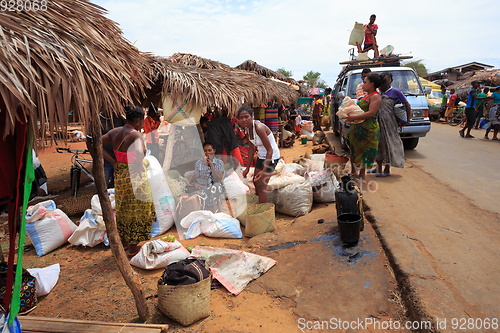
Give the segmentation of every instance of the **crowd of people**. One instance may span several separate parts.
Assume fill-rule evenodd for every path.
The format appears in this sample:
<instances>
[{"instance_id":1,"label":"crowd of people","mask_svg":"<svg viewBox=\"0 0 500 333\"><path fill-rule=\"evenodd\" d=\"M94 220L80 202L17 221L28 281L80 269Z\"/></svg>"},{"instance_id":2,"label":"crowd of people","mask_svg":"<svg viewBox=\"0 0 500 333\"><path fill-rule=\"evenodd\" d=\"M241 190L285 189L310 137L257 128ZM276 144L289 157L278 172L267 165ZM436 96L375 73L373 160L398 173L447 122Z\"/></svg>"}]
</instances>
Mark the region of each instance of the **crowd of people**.
<instances>
[{"instance_id":1,"label":"crowd of people","mask_svg":"<svg viewBox=\"0 0 500 333\"><path fill-rule=\"evenodd\" d=\"M464 128L458 132L462 138L475 138L471 134L471 129L480 130L481 120L486 120L482 126L486 131L483 139L489 140L489 132L494 131L491 140L498 140L498 133L500 126L500 112L497 112L500 102L500 86L496 87L492 93L488 87L480 89L480 81L472 81L472 87L467 94L467 103L465 109L466 122ZM446 92L446 88L442 87L441 91L443 95L441 105L438 121L443 121L448 115L452 113L456 106L457 96L454 89L451 88L449 98Z\"/></svg>"}]
</instances>

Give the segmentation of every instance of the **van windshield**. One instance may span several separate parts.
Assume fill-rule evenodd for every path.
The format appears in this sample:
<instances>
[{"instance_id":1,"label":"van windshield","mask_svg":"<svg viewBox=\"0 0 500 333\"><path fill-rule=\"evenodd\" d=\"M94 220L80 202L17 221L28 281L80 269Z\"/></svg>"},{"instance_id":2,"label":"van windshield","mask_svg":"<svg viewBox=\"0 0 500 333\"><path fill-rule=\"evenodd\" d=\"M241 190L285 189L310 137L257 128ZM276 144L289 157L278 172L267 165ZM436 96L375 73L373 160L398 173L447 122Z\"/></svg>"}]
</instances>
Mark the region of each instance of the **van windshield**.
<instances>
[{"instance_id":1,"label":"van windshield","mask_svg":"<svg viewBox=\"0 0 500 333\"><path fill-rule=\"evenodd\" d=\"M432 90L428 97L430 99L442 99L443 95L441 92L442 91Z\"/></svg>"},{"instance_id":2,"label":"van windshield","mask_svg":"<svg viewBox=\"0 0 500 333\"><path fill-rule=\"evenodd\" d=\"M400 90L403 94L408 95L419 95L423 94L418 78L413 71L405 70L396 70L391 72L393 76L392 87ZM361 82L361 74L354 74L350 77L349 88L349 96L354 99L356 98L356 89L357 85Z\"/></svg>"}]
</instances>

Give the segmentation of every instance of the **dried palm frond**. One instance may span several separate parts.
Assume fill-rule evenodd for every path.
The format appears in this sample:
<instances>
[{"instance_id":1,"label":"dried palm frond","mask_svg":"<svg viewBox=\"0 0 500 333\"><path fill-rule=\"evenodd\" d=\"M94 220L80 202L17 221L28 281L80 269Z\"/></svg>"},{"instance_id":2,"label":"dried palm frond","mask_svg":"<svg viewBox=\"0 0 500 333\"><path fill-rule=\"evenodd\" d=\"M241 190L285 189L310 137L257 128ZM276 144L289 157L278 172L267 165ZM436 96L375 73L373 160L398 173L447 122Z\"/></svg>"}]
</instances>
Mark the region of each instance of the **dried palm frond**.
<instances>
[{"instance_id":1,"label":"dried palm frond","mask_svg":"<svg viewBox=\"0 0 500 333\"><path fill-rule=\"evenodd\" d=\"M233 68L225 64L212 60L200 57L196 55L181 53L176 53L170 57L166 60L176 63L197 68L206 69L214 69L227 70L231 71Z\"/></svg>"},{"instance_id":2,"label":"dried palm frond","mask_svg":"<svg viewBox=\"0 0 500 333\"><path fill-rule=\"evenodd\" d=\"M13 133L16 120L20 118L17 108L20 104L27 112L31 125L43 127L40 133L34 130L35 138L39 133L43 140L47 129L49 133L66 128L69 113L73 111L86 126L91 112L103 112L107 115L116 112L120 113L123 104L138 101L143 97L145 88L149 87L147 78L139 69L146 55L140 52L122 37L122 33L117 24L104 16L106 12L103 8L84 0L48 1L47 10L13 12L5 11L0 12L0 96L4 103L0 110L0 123L4 123L2 137Z\"/></svg>"},{"instance_id":3,"label":"dried palm frond","mask_svg":"<svg viewBox=\"0 0 500 333\"><path fill-rule=\"evenodd\" d=\"M216 106L227 110L230 115L234 115L239 107L244 104L251 105L257 105L277 102L289 105L295 102L298 97L298 93L287 85L283 83L273 81L262 76L249 72L237 70L220 63L219 67L210 69L176 63L164 58L150 56L149 60L144 69L150 79L152 88L147 93L149 99L158 102L159 92L161 91L161 99L167 93L171 94L181 102L188 102L203 106ZM199 67L204 67L211 62L216 63L210 60L205 61L199 57L190 55L181 58L192 61L191 64L197 63Z\"/></svg>"}]
</instances>

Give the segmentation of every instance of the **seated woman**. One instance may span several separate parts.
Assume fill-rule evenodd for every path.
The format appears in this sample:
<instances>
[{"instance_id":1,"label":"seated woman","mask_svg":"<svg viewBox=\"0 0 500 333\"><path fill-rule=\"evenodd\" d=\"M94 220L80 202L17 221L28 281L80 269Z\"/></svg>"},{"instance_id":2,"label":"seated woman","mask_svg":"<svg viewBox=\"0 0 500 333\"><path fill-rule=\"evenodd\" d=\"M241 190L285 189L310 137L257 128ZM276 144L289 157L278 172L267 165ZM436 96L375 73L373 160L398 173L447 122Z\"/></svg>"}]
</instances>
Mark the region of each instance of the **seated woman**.
<instances>
[{"instance_id":1,"label":"seated woman","mask_svg":"<svg viewBox=\"0 0 500 333\"><path fill-rule=\"evenodd\" d=\"M126 122L125 126L115 128L101 137L103 145L112 143L117 162L115 181L116 224L120 238L129 258L135 255L140 249L137 243L150 240L152 223L156 221L156 216L150 184L143 163L146 150L142 135L139 131L144 125L144 111L140 107L128 105L125 109L126 117Z\"/></svg>"},{"instance_id":2,"label":"seated woman","mask_svg":"<svg viewBox=\"0 0 500 333\"><path fill-rule=\"evenodd\" d=\"M219 159L215 157L215 150L210 142L206 141L203 146L205 158L200 159L195 163L194 180L194 187L201 192L200 196L205 202L205 209L210 206L211 206L213 212L215 213L220 210L220 201L223 194L223 187L222 182L224 175L224 163Z\"/></svg>"}]
</instances>

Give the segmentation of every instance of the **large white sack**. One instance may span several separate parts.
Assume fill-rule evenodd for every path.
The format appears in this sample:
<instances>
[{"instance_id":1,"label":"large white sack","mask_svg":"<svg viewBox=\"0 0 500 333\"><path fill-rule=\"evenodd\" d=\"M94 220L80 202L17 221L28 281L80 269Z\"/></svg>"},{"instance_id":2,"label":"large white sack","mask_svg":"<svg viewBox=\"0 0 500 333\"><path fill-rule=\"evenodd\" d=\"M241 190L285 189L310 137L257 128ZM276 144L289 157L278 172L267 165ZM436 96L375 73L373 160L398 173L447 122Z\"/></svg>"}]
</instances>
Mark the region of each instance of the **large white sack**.
<instances>
[{"instance_id":1,"label":"large white sack","mask_svg":"<svg viewBox=\"0 0 500 333\"><path fill-rule=\"evenodd\" d=\"M101 216L97 216L97 218L92 214L92 210L87 209L82 217L78 226L71 236L68 240L68 242L75 246L79 245L92 247L100 243L104 243L107 247L110 244L107 237L106 228L103 220Z\"/></svg>"},{"instance_id":2,"label":"large white sack","mask_svg":"<svg viewBox=\"0 0 500 333\"><path fill-rule=\"evenodd\" d=\"M239 220L230 216L230 215L223 213L213 213L210 211L195 211L187 215L180 223L182 227L189 229L182 235L187 239L195 238L196 237L203 233L205 236L221 238L242 238L243 236L241 229Z\"/></svg>"},{"instance_id":3,"label":"large white sack","mask_svg":"<svg viewBox=\"0 0 500 333\"><path fill-rule=\"evenodd\" d=\"M43 268L32 268L27 270L32 276L36 278L36 296L38 297L46 295L53 289L56 284L57 284L60 272L60 267L59 263Z\"/></svg>"},{"instance_id":4,"label":"large white sack","mask_svg":"<svg viewBox=\"0 0 500 333\"><path fill-rule=\"evenodd\" d=\"M96 194L92 197L91 202L92 213L96 216L99 215L103 216L100 202L97 194ZM115 192L114 188L112 188L107 190L111 204L112 210L114 211L116 210L115 197Z\"/></svg>"},{"instance_id":5,"label":"large white sack","mask_svg":"<svg viewBox=\"0 0 500 333\"><path fill-rule=\"evenodd\" d=\"M312 141L314 137L314 133L311 131L307 131L309 130L302 129L302 133L307 136L307 140L310 141Z\"/></svg>"},{"instance_id":6,"label":"large white sack","mask_svg":"<svg viewBox=\"0 0 500 333\"><path fill-rule=\"evenodd\" d=\"M333 174L330 168L325 170L310 177L313 193L313 198L315 202L326 203L335 201L335 192L339 185L339 184L336 178Z\"/></svg>"},{"instance_id":7,"label":"large white sack","mask_svg":"<svg viewBox=\"0 0 500 333\"><path fill-rule=\"evenodd\" d=\"M161 166L157 159L153 155L148 155L144 157L149 162L149 166L147 170L147 174L151 187L153 200L157 217L157 221L152 224L152 232L151 236L155 237L165 233L167 231L173 226L174 222L175 201L166 179L165 175Z\"/></svg>"},{"instance_id":8,"label":"large white sack","mask_svg":"<svg viewBox=\"0 0 500 333\"><path fill-rule=\"evenodd\" d=\"M348 45L356 46L356 42L361 45L363 44L364 36L365 36L364 25L361 23L355 22L354 28L351 32L349 39Z\"/></svg>"},{"instance_id":9,"label":"large white sack","mask_svg":"<svg viewBox=\"0 0 500 333\"><path fill-rule=\"evenodd\" d=\"M313 193L310 181L306 176L306 180L302 182L289 185L279 189L268 192L268 202L271 202L275 204L275 211L284 214L295 217L307 214L311 210L313 201Z\"/></svg>"},{"instance_id":10,"label":"large white sack","mask_svg":"<svg viewBox=\"0 0 500 333\"><path fill-rule=\"evenodd\" d=\"M56 208L55 201L49 200L37 204L28 208L26 218L26 230L38 256L40 257L48 253L66 243L77 227L62 210Z\"/></svg>"},{"instance_id":11,"label":"large white sack","mask_svg":"<svg viewBox=\"0 0 500 333\"><path fill-rule=\"evenodd\" d=\"M309 132L313 132L313 122L311 121L302 120L301 123L301 129Z\"/></svg>"},{"instance_id":12,"label":"large white sack","mask_svg":"<svg viewBox=\"0 0 500 333\"><path fill-rule=\"evenodd\" d=\"M301 176L304 176L304 174L308 170L299 164L295 163L289 163L291 164L286 164L286 165L283 171L285 173L293 173L297 174Z\"/></svg>"},{"instance_id":13,"label":"large white sack","mask_svg":"<svg viewBox=\"0 0 500 333\"><path fill-rule=\"evenodd\" d=\"M293 173L281 173L283 174L274 175L270 178L266 188L268 191L275 190L281 188L282 188L291 184L299 183L304 182L305 178L297 174Z\"/></svg>"},{"instance_id":14,"label":"large white sack","mask_svg":"<svg viewBox=\"0 0 500 333\"><path fill-rule=\"evenodd\" d=\"M251 192L248 186L243 183L236 172L230 172L223 180L224 187L226 194L227 199L231 199L235 197L245 195Z\"/></svg>"},{"instance_id":15,"label":"large white sack","mask_svg":"<svg viewBox=\"0 0 500 333\"><path fill-rule=\"evenodd\" d=\"M130 261L131 265L144 269L156 269L165 267L172 263L177 262L186 258L191 254L186 250L179 241L175 240L175 242L168 242L161 240L154 240L144 244L139 251Z\"/></svg>"}]
</instances>

